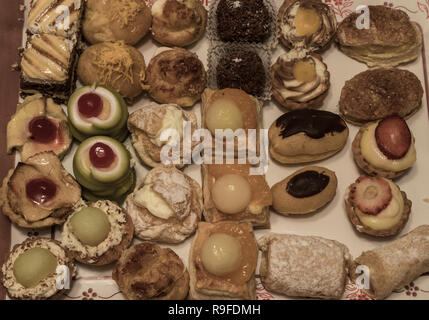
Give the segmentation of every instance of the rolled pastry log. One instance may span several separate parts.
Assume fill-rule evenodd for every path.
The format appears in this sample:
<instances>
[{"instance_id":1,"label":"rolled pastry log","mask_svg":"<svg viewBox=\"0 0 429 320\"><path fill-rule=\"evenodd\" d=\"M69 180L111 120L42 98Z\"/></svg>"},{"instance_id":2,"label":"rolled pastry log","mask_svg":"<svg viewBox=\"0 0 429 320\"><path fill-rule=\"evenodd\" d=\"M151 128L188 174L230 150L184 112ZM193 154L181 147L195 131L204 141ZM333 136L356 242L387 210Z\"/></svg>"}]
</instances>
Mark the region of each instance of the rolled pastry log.
<instances>
[{"instance_id":1,"label":"rolled pastry log","mask_svg":"<svg viewBox=\"0 0 429 320\"><path fill-rule=\"evenodd\" d=\"M364 289L371 298L378 299L383 299L389 296L395 290L397 290L408 284L424 273L429 272L429 225L422 225L405 235L397 239L392 242L375 249L363 253L354 261L353 266L350 270L350 278L355 282L362 273L362 267L356 271L357 266L366 266L369 270L369 280L368 289Z\"/></svg>"},{"instance_id":2,"label":"rolled pastry log","mask_svg":"<svg viewBox=\"0 0 429 320\"><path fill-rule=\"evenodd\" d=\"M262 257L259 271L262 282L266 290L294 297L306 297L330 299L337 299L341 298L344 292L347 278L348 268L351 263L351 258L348 250L346 246L336 241L314 236L306 236L279 234L272 233L263 236L258 240L258 244L262 253Z\"/></svg>"}]
</instances>

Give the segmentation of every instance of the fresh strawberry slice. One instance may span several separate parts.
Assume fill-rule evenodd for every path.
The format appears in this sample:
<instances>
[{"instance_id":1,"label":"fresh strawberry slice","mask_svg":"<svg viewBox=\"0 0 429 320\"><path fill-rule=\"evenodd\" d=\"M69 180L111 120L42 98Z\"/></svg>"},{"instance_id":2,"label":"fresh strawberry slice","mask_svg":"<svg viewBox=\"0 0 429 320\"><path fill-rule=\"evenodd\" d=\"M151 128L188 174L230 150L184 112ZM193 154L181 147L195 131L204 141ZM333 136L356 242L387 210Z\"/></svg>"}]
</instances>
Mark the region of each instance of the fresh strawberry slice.
<instances>
[{"instance_id":1,"label":"fresh strawberry slice","mask_svg":"<svg viewBox=\"0 0 429 320\"><path fill-rule=\"evenodd\" d=\"M386 157L393 160L396 159L400 159L405 156L409 149L411 145L412 141L412 136L409 127L404 119L397 115L393 115L386 118L379 122L375 131L375 137L377 144L379 148Z\"/></svg>"},{"instance_id":2,"label":"fresh strawberry slice","mask_svg":"<svg viewBox=\"0 0 429 320\"><path fill-rule=\"evenodd\" d=\"M392 194L390 186L388 182L384 178L374 177L362 176L357 179L355 183L352 187L350 191L349 199L358 209L364 213L371 215L376 215L386 208L389 204L392 198Z\"/></svg>"}]
</instances>

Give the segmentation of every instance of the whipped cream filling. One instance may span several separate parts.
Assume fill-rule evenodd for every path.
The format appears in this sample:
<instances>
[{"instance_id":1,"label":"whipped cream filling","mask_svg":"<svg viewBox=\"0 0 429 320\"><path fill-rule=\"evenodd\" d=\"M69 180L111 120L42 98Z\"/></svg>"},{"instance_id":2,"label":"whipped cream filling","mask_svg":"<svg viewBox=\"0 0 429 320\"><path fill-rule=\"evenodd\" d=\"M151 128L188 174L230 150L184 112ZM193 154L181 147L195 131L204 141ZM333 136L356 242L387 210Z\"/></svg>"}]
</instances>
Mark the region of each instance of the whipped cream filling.
<instances>
[{"instance_id":1,"label":"whipped cream filling","mask_svg":"<svg viewBox=\"0 0 429 320\"><path fill-rule=\"evenodd\" d=\"M150 141L157 146L161 147L171 141L175 137L171 136L167 139L164 138L168 136L163 136L168 133L167 129L173 130L179 134L180 140L183 136L183 111L173 106L166 106L165 113L164 117L163 117L161 126L155 136L150 136Z\"/></svg>"},{"instance_id":2,"label":"whipped cream filling","mask_svg":"<svg viewBox=\"0 0 429 320\"><path fill-rule=\"evenodd\" d=\"M360 221L365 225L375 230L385 230L393 227L398 224L402 216L404 209L404 203L402 195L399 189L396 184L391 181L387 179L383 179L388 182L392 193L392 198L390 202L386 208L376 215L371 215L363 213L363 212L354 206L354 210ZM350 189L348 189L346 195L347 200L349 196Z\"/></svg>"},{"instance_id":3,"label":"whipped cream filling","mask_svg":"<svg viewBox=\"0 0 429 320\"><path fill-rule=\"evenodd\" d=\"M375 135L375 131L379 122L375 122L377 123L370 124L365 130L362 135L362 138L360 144L361 152L364 159L374 167L395 172L403 171L409 168L413 165L416 160L416 151L414 143L414 137L412 137L412 142L408 151L405 156L400 159L391 159L387 158L379 148L376 141Z\"/></svg>"},{"instance_id":4,"label":"whipped cream filling","mask_svg":"<svg viewBox=\"0 0 429 320\"><path fill-rule=\"evenodd\" d=\"M273 67L274 72L273 87L286 101L286 99L304 103L316 98L325 92L328 88L328 82L327 67L322 61L311 55L306 55L305 51L293 51L281 56L277 62ZM316 78L309 82L305 82L296 80L293 74L293 68L295 63L300 60L304 60L305 59L310 61L314 66L316 73Z\"/></svg>"},{"instance_id":5,"label":"whipped cream filling","mask_svg":"<svg viewBox=\"0 0 429 320\"><path fill-rule=\"evenodd\" d=\"M126 221L126 217L121 208L111 201L106 200L102 200L94 203L90 206L101 209L104 213L105 212L111 227L110 231L106 239L96 246L95 247L83 244L79 240L73 233L71 225L71 219L74 214L73 214L69 216L63 227L62 236L62 245L69 250L79 252L81 259L89 259L89 263L96 262L96 259L112 248L120 244L122 240ZM88 205L83 204L75 209L74 213L76 213Z\"/></svg>"},{"instance_id":6,"label":"whipped cream filling","mask_svg":"<svg viewBox=\"0 0 429 320\"><path fill-rule=\"evenodd\" d=\"M46 299L51 297L59 291L56 285L56 280L60 274L55 273L43 280L33 288L27 288L20 284L15 277L13 270L14 263L19 256L27 250L33 248L37 247L49 250L57 259L58 266L67 265L68 259L64 250L64 249L54 242L47 239L38 239L34 241L26 243L25 247L21 246L17 247L10 255L7 261L2 265L2 272L4 276L3 286L7 289L10 296L16 298L24 298L29 297L32 299Z\"/></svg>"}]
</instances>

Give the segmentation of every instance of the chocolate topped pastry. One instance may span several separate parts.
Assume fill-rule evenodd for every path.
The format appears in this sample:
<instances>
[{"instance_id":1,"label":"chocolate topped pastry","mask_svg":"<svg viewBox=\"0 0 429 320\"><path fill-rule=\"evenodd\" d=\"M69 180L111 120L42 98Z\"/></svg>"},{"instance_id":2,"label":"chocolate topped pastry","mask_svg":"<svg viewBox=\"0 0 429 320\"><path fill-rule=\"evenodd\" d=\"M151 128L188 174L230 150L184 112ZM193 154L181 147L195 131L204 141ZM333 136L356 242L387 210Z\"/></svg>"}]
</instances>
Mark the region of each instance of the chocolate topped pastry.
<instances>
[{"instance_id":1,"label":"chocolate topped pastry","mask_svg":"<svg viewBox=\"0 0 429 320\"><path fill-rule=\"evenodd\" d=\"M322 167L313 166L309 166L297 171L283 180L272 186L271 190L273 197L273 207L275 211L283 215L298 214L307 214L319 210L333 199L336 193L337 183L337 179L334 172Z\"/></svg>"},{"instance_id":2,"label":"chocolate topped pastry","mask_svg":"<svg viewBox=\"0 0 429 320\"><path fill-rule=\"evenodd\" d=\"M322 51L328 47L336 32L337 28L337 23L335 14L331 8L320 0L285 0L278 13L278 29L281 42L288 48L297 48L306 49L312 51Z\"/></svg>"},{"instance_id":3,"label":"chocolate topped pastry","mask_svg":"<svg viewBox=\"0 0 429 320\"><path fill-rule=\"evenodd\" d=\"M262 95L266 84L266 72L262 61L258 54L252 51L239 49L235 49L225 54L221 59L220 59L216 69L217 84L219 89L232 88L240 89L252 95L257 96Z\"/></svg>"},{"instance_id":4,"label":"chocolate topped pastry","mask_svg":"<svg viewBox=\"0 0 429 320\"><path fill-rule=\"evenodd\" d=\"M340 111L349 122L358 124L381 119L390 115L395 114L405 118L413 114L421 105L423 94L423 89L419 79L411 71L394 68L379 68L377 69L371 69L358 74L350 80L346 82L342 90L339 103Z\"/></svg>"},{"instance_id":5,"label":"chocolate topped pastry","mask_svg":"<svg viewBox=\"0 0 429 320\"><path fill-rule=\"evenodd\" d=\"M327 94L330 87L330 74L327 70L327 67L322 58L319 54L313 53L308 54L304 51L293 50L280 56L272 67L270 73L272 84L272 93L274 98L283 106L292 110L310 108L315 108L321 106Z\"/></svg>"},{"instance_id":6,"label":"chocolate topped pastry","mask_svg":"<svg viewBox=\"0 0 429 320\"><path fill-rule=\"evenodd\" d=\"M281 116L272 124L269 130L269 137L270 145L269 150L272 157L282 163L289 164L293 164L310 162L327 158L335 154L343 148L348 138L348 129L344 120L336 114L326 111L306 109L292 111Z\"/></svg>"},{"instance_id":7,"label":"chocolate topped pastry","mask_svg":"<svg viewBox=\"0 0 429 320\"><path fill-rule=\"evenodd\" d=\"M216 10L217 26L217 32L219 37L222 41L241 42L263 42L267 40L273 31L271 28L271 18L270 13L266 5L263 0L220 0Z\"/></svg>"},{"instance_id":8,"label":"chocolate topped pastry","mask_svg":"<svg viewBox=\"0 0 429 320\"><path fill-rule=\"evenodd\" d=\"M415 22L411 22L407 13L402 10L390 8L382 5L377 6L368 6L369 10L369 29L362 28L358 29L357 24L360 13L353 12L340 23L338 27L337 41L341 51L352 58L365 63L370 67L377 66L391 67L414 60L419 56L422 46L422 34L418 26Z\"/></svg>"},{"instance_id":9,"label":"chocolate topped pastry","mask_svg":"<svg viewBox=\"0 0 429 320\"><path fill-rule=\"evenodd\" d=\"M286 113L276 120L276 126L281 128L280 134L282 138L286 138L301 132L305 133L309 137L315 139L323 138L327 134L333 132L343 132L347 127L341 117L331 112L318 110L297 110L297 111Z\"/></svg>"}]
</instances>

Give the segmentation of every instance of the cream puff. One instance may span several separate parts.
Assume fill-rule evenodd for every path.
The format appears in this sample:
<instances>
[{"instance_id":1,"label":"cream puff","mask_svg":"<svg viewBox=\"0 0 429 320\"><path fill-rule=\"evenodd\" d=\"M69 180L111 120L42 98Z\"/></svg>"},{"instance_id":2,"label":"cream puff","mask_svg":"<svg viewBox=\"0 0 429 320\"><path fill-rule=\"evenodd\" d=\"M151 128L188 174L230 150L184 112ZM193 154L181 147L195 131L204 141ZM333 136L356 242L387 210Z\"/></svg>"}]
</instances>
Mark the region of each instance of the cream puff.
<instances>
[{"instance_id":1,"label":"cream puff","mask_svg":"<svg viewBox=\"0 0 429 320\"><path fill-rule=\"evenodd\" d=\"M64 224L61 236L61 243L64 248L68 249L72 257L78 261L85 264L100 266L109 264L119 259L122 253L131 243L134 233L134 227L131 219L125 210L109 200L100 200L93 203L83 204L77 207Z\"/></svg>"},{"instance_id":2,"label":"cream puff","mask_svg":"<svg viewBox=\"0 0 429 320\"><path fill-rule=\"evenodd\" d=\"M147 78L146 83L148 87L148 92L151 97L159 103L172 103L180 105L182 107L192 107L196 102L200 100L203 91L207 85L207 76L203 64L196 54L181 48L160 48L150 62L147 69Z\"/></svg>"},{"instance_id":3,"label":"cream puff","mask_svg":"<svg viewBox=\"0 0 429 320\"><path fill-rule=\"evenodd\" d=\"M146 176L142 184L131 194L127 198L125 203L127 210L131 217L134 223L136 236L141 239L167 243L178 243L182 242L193 234L197 227L197 223L201 220L202 210L202 193L200 185L193 179L179 170L172 166L168 167L162 167L160 166L151 170Z\"/></svg>"},{"instance_id":4,"label":"cream puff","mask_svg":"<svg viewBox=\"0 0 429 320\"><path fill-rule=\"evenodd\" d=\"M56 299L60 298L69 287L71 281L76 271L76 267L73 262L73 260L66 249L62 248L58 241L45 238L29 238L20 244L16 244L6 258L0 270L0 281L7 291L10 298L17 300L39 300ZM62 286L58 286L59 282Z\"/></svg>"},{"instance_id":5,"label":"cream puff","mask_svg":"<svg viewBox=\"0 0 429 320\"><path fill-rule=\"evenodd\" d=\"M184 300L188 294L189 288L189 274L180 257L171 248L162 248L154 243L144 242L133 246L129 249L125 250L113 270L112 276L125 298L131 300Z\"/></svg>"},{"instance_id":6,"label":"cream puff","mask_svg":"<svg viewBox=\"0 0 429 320\"><path fill-rule=\"evenodd\" d=\"M103 85L111 88L118 92L129 102L141 94L145 88L144 82L146 78L146 70L145 61L142 53L133 47L125 44L122 40L118 42L104 42L93 45L84 50L79 59L77 73L80 81L85 85Z\"/></svg>"},{"instance_id":7,"label":"cream puff","mask_svg":"<svg viewBox=\"0 0 429 320\"><path fill-rule=\"evenodd\" d=\"M416 161L415 139L404 119L396 115L392 115L380 121L369 123L361 127L354 140L352 146L352 150L355 161L359 168L369 175L373 175L391 179L395 179L404 174L411 168Z\"/></svg>"},{"instance_id":8,"label":"cream puff","mask_svg":"<svg viewBox=\"0 0 429 320\"><path fill-rule=\"evenodd\" d=\"M269 207L272 203L272 195L264 175L250 175L251 164L209 164L202 165L202 169L204 204L204 216L206 221L215 223L221 221L251 222L255 228L270 228Z\"/></svg>"},{"instance_id":9,"label":"cream puff","mask_svg":"<svg viewBox=\"0 0 429 320\"><path fill-rule=\"evenodd\" d=\"M159 105L155 103L146 105L130 114L128 121L128 128L131 133L131 138L132 144L142 162L149 167L155 167L164 164L173 164L182 169L187 164L191 162L185 161L184 157L188 154L183 146L183 132L189 128L192 135L197 127L197 119L195 114L190 111L185 111L175 104L167 104ZM163 153L163 147L169 144L176 146L180 141L178 154ZM174 130L178 134L166 137L161 139L162 134L169 131L169 129ZM191 142L189 152L196 144Z\"/></svg>"},{"instance_id":10,"label":"cream puff","mask_svg":"<svg viewBox=\"0 0 429 320\"><path fill-rule=\"evenodd\" d=\"M404 10L396 9L381 5L375 6L368 6L368 28L362 27L358 28L359 23L363 24L358 17L362 14L358 12L352 12L339 24L337 36L336 40L341 51L345 54L352 58L365 63L370 67L392 67L415 60L420 54L422 48L423 36L419 27L416 22L411 22L409 16Z\"/></svg>"},{"instance_id":11,"label":"cream puff","mask_svg":"<svg viewBox=\"0 0 429 320\"><path fill-rule=\"evenodd\" d=\"M184 47L192 44L199 40L203 35L207 24L207 12L200 0L157 0L152 6L151 11L153 20L151 30L153 38L161 44L169 46Z\"/></svg>"},{"instance_id":12,"label":"cream puff","mask_svg":"<svg viewBox=\"0 0 429 320\"><path fill-rule=\"evenodd\" d=\"M285 0L279 10L277 18L277 27L280 40L285 46L291 49L296 49L320 52L326 49L331 43L337 31L337 22L335 13L328 5L319 0Z\"/></svg>"},{"instance_id":13,"label":"cream puff","mask_svg":"<svg viewBox=\"0 0 429 320\"><path fill-rule=\"evenodd\" d=\"M87 0L84 17L82 23L82 31L85 38L90 44L94 44L111 41L124 41L126 44L133 45L137 44L148 32L151 26L152 20L150 9L146 4L144 0Z\"/></svg>"},{"instance_id":14,"label":"cream puff","mask_svg":"<svg viewBox=\"0 0 429 320\"><path fill-rule=\"evenodd\" d=\"M11 169L8 174L4 179L0 192L0 201L1 211L14 223L23 228L41 228L63 224L67 217L73 210L74 206L81 201L81 188L69 173L65 170L57 156L51 151L37 154L18 164L15 169Z\"/></svg>"},{"instance_id":15,"label":"cream puff","mask_svg":"<svg viewBox=\"0 0 429 320\"><path fill-rule=\"evenodd\" d=\"M310 108L316 108L322 106L323 102L327 95L330 87L330 74L325 63L320 55L315 53L307 53L304 51L293 50L280 56L272 66L270 74L272 85L272 94L275 100L283 106L292 110Z\"/></svg>"},{"instance_id":16,"label":"cream puff","mask_svg":"<svg viewBox=\"0 0 429 320\"><path fill-rule=\"evenodd\" d=\"M380 177L361 176L346 190L345 199L346 210L350 220L357 231L378 237L386 237L396 235L403 229L409 218L411 210L412 203L407 197L406 193L400 190L398 186L390 180Z\"/></svg>"},{"instance_id":17,"label":"cream puff","mask_svg":"<svg viewBox=\"0 0 429 320\"><path fill-rule=\"evenodd\" d=\"M214 300L218 299L229 300L233 299L248 300L256 299L256 288L254 275L257 263L258 255L258 249L251 224L225 221L213 224L205 222L199 223L198 230L191 246L189 257L190 286L189 299L194 300Z\"/></svg>"}]
</instances>

